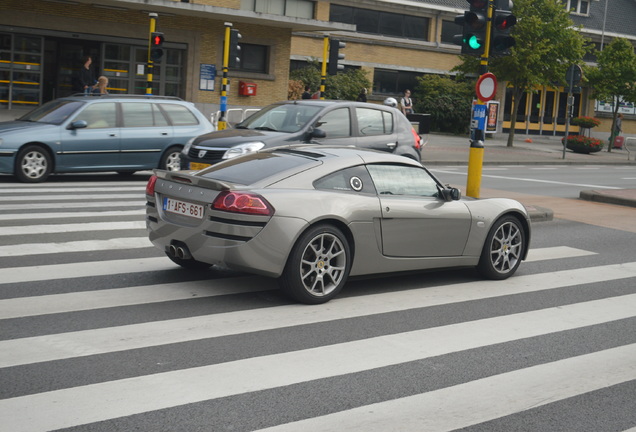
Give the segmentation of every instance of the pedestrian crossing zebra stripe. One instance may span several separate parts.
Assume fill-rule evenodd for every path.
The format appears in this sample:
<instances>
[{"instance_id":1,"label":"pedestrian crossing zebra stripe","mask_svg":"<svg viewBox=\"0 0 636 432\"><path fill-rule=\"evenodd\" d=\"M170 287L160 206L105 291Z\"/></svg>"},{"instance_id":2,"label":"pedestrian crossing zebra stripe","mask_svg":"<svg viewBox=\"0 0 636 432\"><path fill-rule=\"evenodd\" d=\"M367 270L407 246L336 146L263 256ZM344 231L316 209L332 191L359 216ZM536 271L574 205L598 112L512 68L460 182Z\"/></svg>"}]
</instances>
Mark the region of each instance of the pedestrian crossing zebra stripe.
<instances>
[{"instance_id":1,"label":"pedestrian crossing zebra stripe","mask_svg":"<svg viewBox=\"0 0 636 432\"><path fill-rule=\"evenodd\" d=\"M0 210L5 211L17 211L40 210L47 210L55 214L56 211L77 208L85 209L88 208L104 208L108 209L124 207L137 207L144 208L146 201L139 200L137 201L113 201L77 202L41 203L15 204L3 204L0 206Z\"/></svg>"},{"instance_id":2,"label":"pedestrian crossing zebra stripe","mask_svg":"<svg viewBox=\"0 0 636 432\"><path fill-rule=\"evenodd\" d=\"M16 298L0 300L0 319L22 318L33 316L138 305L190 299L254 292L277 289L276 281L272 279L261 278L253 277L239 277L227 279L207 280L165 284L161 284L102 290Z\"/></svg>"},{"instance_id":3,"label":"pedestrian crossing zebra stripe","mask_svg":"<svg viewBox=\"0 0 636 432\"><path fill-rule=\"evenodd\" d=\"M152 247L152 244L147 237L134 237L132 238L117 238L105 240L87 240L57 243L32 243L24 244L19 247L15 245L4 246L0 246L0 256L9 257L32 256L37 255L78 252L112 250L135 249Z\"/></svg>"},{"instance_id":4,"label":"pedestrian crossing zebra stripe","mask_svg":"<svg viewBox=\"0 0 636 432\"><path fill-rule=\"evenodd\" d=\"M146 225L144 220L138 221L114 222L89 222L83 223L61 224L32 225L20 226L15 226L0 228L0 236L19 235L49 234L60 233L106 231L140 229L145 229ZM27 244L25 247L30 248ZM19 249L17 246L15 249Z\"/></svg>"},{"instance_id":5,"label":"pedestrian crossing zebra stripe","mask_svg":"<svg viewBox=\"0 0 636 432\"><path fill-rule=\"evenodd\" d=\"M255 276L251 277L234 278L227 280L208 280L160 285L143 286L86 292L47 295L0 300L0 319L14 318L94 309L127 306L146 303L154 303L201 297L276 289L278 284L272 279ZM554 259L558 257L572 257L589 255L594 253L578 249L561 247L537 250L532 254L536 260L543 259ZM71 277L76 264L66 265L67 271L61 271L67 276ZM119 261L115 261L105 269L105 273L118 268ZM444 291L439 293L448 295L453 286L438 289ZM48 270L46 265L38 271L50 274L55 272ZM99 266L109 262L95 263L95 274L99 271ZM515 287L514 293L526 292L523 288ZM525 288L538 289L544 285L531 287L529 283ZM136 270L142 271L144 264L138 263L140 267ZM166 258L162 258L167 265L171 265ZM436 288L426 288L431 292Z\"/></svg>"},{"instance_id":6,"label":"pedestrian crossing zebra stripe","mask_svg":"<svg viewBox=\"0 0 636 432\"><path fill-rule=\"evenodd\" d=\"M18 221L39 220L44 219L48 220L63 219L80 219L94 220L95 218L106 217L117 217L140 216L145 215L145 209L138 209L140 210L120 211L108 211L86 212L57 212L35 213L28 213L0 214L0 221Z\"/></svg>"},{"instance_id":7,"label":"pedestrian crossing zebra stripe","mask_svg":"<svg viewBox=\"0 0 636 432\"><path fill-rule=\"evenodd\" d=\"M100 185L101 186L68 187L64 186L56 187L35 186L29 187L14 187L4 188L0 190L0 196L15 194L36 193L56 194L82 192L112 192L116 191L123 192L144 192L146 183L140 182L137 186L121 185L106 186Z\"/></svg>"},{"instance_id":8,"label":"pedestrian crossing zebra stripe","mask_svg":"<svg viewBox=\"0 0 636 432\"><path fill-rule=\"evenodd\" d=\"M134 200L145 199L145 190L140 188L139 193L123 194L90 194L56 195L52 194L42 195L31 195L17 196L3 197L3 202L19 202L23 201L36 202L67 201L91 201L111 199L122 200ZM5 209L4 203L0 208L0 210ZM53 206L50 202L48 206Z\"/></svg>"},{"instance_id":9,"label":"pedestrian crossing zebra stripe","mask_svg":"<svg viewBox=\"0 0 636 432\"><path fill-rule=\"evenodd\" d=\"M520 276L496 283L489 281L478 281L441 287L431 287L350 298L338 298L329 303L329 307L316 309L295 305L291 305L146 323L0 341L0 367L5 367L120 351L261 331L406 310L559 288L587 283L601 282L636 277L636 262L632 263L563 271L546 274ZM628 316L634 316L634 307ZM625 301L631 300L627 295Z\"/></svg>"},{"instance_id":10,"label":"pedestrian crossing zebra stripe","mask_svg":"<svg viewBox=\"0 0 636 432\"><path fill-rule=\"evenodd\" d=\"M199 367L70 388L7 399L0 401L0 418L9 419L8 428L14 432L59 429L218 398L281 387L409 362L451 353L633 317L636 310L636 294L622 296L467 322L276 354ZM578 384L566 394L558 393L563 398L616 383L636 379L636 371L633 360L636 356L636 344L625 346L565 360L555 374L570 372L569 380L582 381L589 375L602 374L601 378L588 388ZM512 375L502 374L494 385L490 381L487 387L492 389ZM518 372L529 373L536 369L528 368ZM50 346L52 350L69 348ZM537 397L534 390L532 400ZM518 378L512 381L524 381Z\"/></svg>"},{"instance_id":11,"label":"pedestrian crossing zebra stripe","mask_svg":"<svg viewBox=\"0 0 636 432\"><path fill-rule=\"evenodd\" d=\"M575 396L636 379L636 368L633 363L636 356L636 344L633 344L530 367L477 380L417 395L364 406L357 408L264 429L255 432L294 432L301 431L324 432L384 432L393 430L398 423L400 432L420 432L425 431L448 432L503 417Z\"/></svg>"},{"instance_id":12,"label":"pedestrian crossing zebra stripe","mask_svg":"<svg viewBox=\"0 0 636 432\"><path fill-rule=\"evenodd\" d=\"M128 273L151 272L175 269L182 269L178 265L174 264L165 256L159 257L134 259L87 262L77 262L73 263L35 266L15 267L0 269L0 286L8 284L88 277L112 275ZM86 249L76 249L66 248L65 252L77 252L83 250L99 250L89 248L90 244L102 246L102 250L117 249L125 242L96 242L74 242L86 247ZM147 237L127 239L128 243L133 245L133 248L152 247ZM0 255L4 248L0 247Z\"/></svg>"}]
</instances>

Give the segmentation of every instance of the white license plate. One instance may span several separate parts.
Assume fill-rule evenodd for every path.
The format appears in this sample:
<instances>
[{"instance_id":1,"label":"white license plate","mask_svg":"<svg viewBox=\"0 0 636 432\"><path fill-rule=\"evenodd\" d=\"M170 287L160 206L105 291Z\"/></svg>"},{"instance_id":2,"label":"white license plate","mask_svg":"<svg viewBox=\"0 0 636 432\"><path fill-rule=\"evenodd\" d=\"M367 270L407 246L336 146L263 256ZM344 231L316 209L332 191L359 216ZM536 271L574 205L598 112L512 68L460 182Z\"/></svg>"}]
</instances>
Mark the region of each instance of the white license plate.
<instances>
[{"instance_id":1,"label":"white license plate","mask_svg":"<svg viewBox=\"0 0 636 432\"><path fill-rule=\"evenodd\" d=\"M163 209L164 211L200 219L203 219L204 208L202 205L186 202L169 198L164 198L163 205Z\"/></svg>"}]
</instances>

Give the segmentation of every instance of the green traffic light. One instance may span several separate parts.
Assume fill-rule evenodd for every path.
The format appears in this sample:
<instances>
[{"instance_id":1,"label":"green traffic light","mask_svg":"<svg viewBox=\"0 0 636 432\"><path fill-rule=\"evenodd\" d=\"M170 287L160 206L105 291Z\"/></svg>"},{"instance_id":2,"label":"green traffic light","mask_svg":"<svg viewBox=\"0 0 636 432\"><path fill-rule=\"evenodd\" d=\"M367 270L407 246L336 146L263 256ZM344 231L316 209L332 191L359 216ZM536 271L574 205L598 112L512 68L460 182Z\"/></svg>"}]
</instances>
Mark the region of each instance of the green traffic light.
<instances>
[{"instance_id":1,"label":"green traffic light","mask_svg":"<svg viewBox=\"0 0 636 432\"><path fill-rule=\"evenodd\" d=\"M470 48L474 50L479 50L482 46L482 41L475 35L470 35L469 34L467 43Z\"/></svg>"}]
</instances>

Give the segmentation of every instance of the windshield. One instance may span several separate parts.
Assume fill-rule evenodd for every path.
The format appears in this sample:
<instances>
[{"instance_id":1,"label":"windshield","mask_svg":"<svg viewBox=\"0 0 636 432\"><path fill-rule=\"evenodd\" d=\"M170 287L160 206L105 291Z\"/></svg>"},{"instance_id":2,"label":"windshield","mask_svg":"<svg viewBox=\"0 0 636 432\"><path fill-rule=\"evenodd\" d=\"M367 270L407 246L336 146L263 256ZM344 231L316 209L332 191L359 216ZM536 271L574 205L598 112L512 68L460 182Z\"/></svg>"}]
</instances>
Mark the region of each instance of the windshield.
<instances>
[{"instance_id":1,"label":"windshield","mask_svg":"<svg viewBox=\"0 0 636 432\"><path fill-rule=\"evenodd\" d=\"M82 106L85 102L68 100L54 100L41 106L19 118L20 121L39 122L59 125Z\"/></svg>"},{"instance_id":2,"label":"windshield","mask_svg":"<svg viewBox=\"0 0 636 432\"><path fill-rule=\"evenodd\" d=\"M264 108L237 125L236 128L241 129L250 129L276 131L293 133L299 131L305 127L310 121L322 108L318 106L312 106L292 104L284 104L280 105L272 105Z\"/></svg>"}]
</instances>

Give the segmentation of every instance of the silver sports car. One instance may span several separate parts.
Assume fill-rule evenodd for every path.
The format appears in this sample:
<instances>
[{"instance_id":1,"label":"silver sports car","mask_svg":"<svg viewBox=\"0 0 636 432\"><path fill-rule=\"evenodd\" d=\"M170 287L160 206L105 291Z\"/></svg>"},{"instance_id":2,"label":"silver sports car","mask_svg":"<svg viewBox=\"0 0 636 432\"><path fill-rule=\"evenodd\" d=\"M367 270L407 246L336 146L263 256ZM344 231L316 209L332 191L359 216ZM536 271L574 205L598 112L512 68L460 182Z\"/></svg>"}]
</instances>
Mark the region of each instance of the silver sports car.
<instances>
[{"instance_id":1,"label":"silver sports car","mask_svg":"<svg viewBox=\"0 0 636 432\"><path fill-rule=\"evenodd\" d=\"M530 240L530 220L525 208L516 201L508 199L463 200L457 189L446 187L419 163L401 156L349 147L332 147L300 145L269 149L225 161L199 171L172 172L156 170L147 185L147 226L150 240L174 262L186 268L206 268L213 265L278 278L282 289L298 301L309 304L324 303L336 296L350 276L474 265L485 278L504 279L513 275L527 254Z\"/></svg>"}]
</instances>

